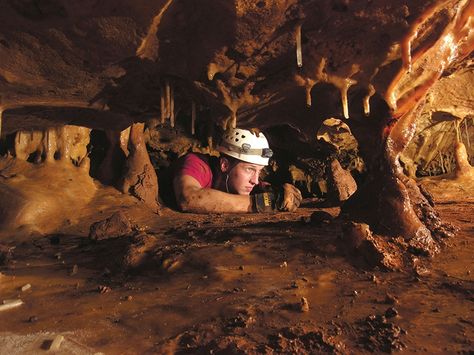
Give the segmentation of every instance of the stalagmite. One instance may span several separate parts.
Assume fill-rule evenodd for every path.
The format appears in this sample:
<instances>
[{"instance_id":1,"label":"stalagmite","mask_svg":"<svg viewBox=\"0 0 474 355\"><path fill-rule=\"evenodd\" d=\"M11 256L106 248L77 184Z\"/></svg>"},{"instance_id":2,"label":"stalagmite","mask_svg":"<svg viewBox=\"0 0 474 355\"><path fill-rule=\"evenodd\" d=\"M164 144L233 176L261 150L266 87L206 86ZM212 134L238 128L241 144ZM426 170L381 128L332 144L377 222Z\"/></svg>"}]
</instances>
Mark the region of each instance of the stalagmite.
<instances>
[{"instance_id":1,"label":"stalagmite","mask_svg":"<svg viewBox=\"0 0 474 355\"><path fill-rule=\"evenodd\" d=\"M119 185L120 190L124 193L129 193L142 201L155 212L158 213L159 209L158 194L158 183L157 176L152 164L146 147L144 135L144 123L135 123L130 127L130 132L128 145L129 149L129 154L126 161L125 172Z\"/></svg>"},{"instance_id":2,"label":"stalagmite","mask_svg":"<svg viewBox=\"0 0 474 355\"><path fill-rule=\"evenodd\" d=\"M2 128L2 123L3 115L3 111L0 107L0 136L1 138Z\"/></svg>"},{"instance_id":3,"label":"stalagmite","mask_svg":"<svg viewBox=\"0 0 474 355\"><path fill-rule=\"evenodd\" d=\"M454 154L456 166L455 169L455 174L456 178L465 178L474 179L474 168L470 165L466 148L464 144L460 142L456 142L454 149Z\"/></svg>"},{"instance_id":4,"label":"stalagmite","mask_svg":"<svg viewBox=\"0 0 474 355\"><path fill-rule=\"evenodd\" d=\"M303 66L302 55L301 35L301 24L299 24L296 28L296 52L297 62L297 66L301 68Z\"/></svg>"},{"instance_id":5,"label":"stalagmite","mask_svg":"<svg viewBox=\"0 0 474 355\"><path fill-rule=\"evenodd\" d=\"M174 87L170 85L169 107L170 124L173 129L174 128L175 122L174 103Z\"/></svg>"},{"instance_id":6,"label":"stalagmite","mask_svg":"<svg viewBox=\"0 0 474 355\"><path fill-rule=\"evenodd\" d=\"M370 114L370 99L375 93L375 89L373 85L369 83L368 88L368 93L364 98L363 102L364 110L364 114L367 116L371 115Z\"/></svg>"},{"instance_id":7,"label":"stalagmite","mask_svg":"<svg viewBox=\"0 0 474 355\"><path fill-rule=\"evenodd\" d=\"M191 134L194 135L195 135L195 130L196 112L196 105L195 101L192 101L192 105L191 120Z\"/></svg>"}]
</instances>

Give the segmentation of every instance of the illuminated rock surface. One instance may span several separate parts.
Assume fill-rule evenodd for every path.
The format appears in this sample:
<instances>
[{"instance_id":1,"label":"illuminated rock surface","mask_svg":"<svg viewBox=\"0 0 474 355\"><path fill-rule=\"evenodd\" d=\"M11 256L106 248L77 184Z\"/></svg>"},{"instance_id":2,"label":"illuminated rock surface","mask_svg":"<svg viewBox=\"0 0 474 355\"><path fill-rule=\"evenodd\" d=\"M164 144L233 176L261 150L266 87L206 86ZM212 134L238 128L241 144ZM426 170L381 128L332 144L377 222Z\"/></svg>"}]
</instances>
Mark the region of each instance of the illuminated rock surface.
<instances>
[{"instance_id":1,"label":"illuminated rock surface","mask_svg":"<svg viewBox=\"0 0 474 355\"><path fill-rule=\"evenodd\" d=\"M0 3L0 234L5 250L17 246L0 283L3 293L13 297L15 288L30 282L34 289L12 319L15 325L0 322L1 329L16 333L3 338L5 347L17 342L16 334L37 334L39 338L23 337L25 347L46 337L41 319L52 318L47 330L56 333L69 332L85 341L81 351L179 351L187 348L196 351L323 352L384 351L397 349L471 351L472 328L467 315L472 296L472 275L466 274L472 229L474 104L472 53L474 42L474 0L422 1L351 1L146 0L126 1L7 0ZM237 125L265 130L277 155L267 176L275 182L294 182L308 199L298 213L279 216L271 223L272 216L197 216L173 212L158 201L158 173L186 151L212 152L221 129ZM342 217L312 225L311 214L329 205L331 190L326 170L335 159L356 178L357 190L342 206ZM104 220L121 210L135 222L129 236L84 243L92 223ZM375 267L404 270L402 285L396 285L396 278L377 271L370 288L359 268ZM400 317L387 317L382 300L385 292L398 293ZM73 316L46 306L75 300ZM64 278L61 262L80 265L78 276ZM310 305L309 312L292 314L304 296ZM127 347L124 337L130 329L137 330L130 343L141 344L142 348ZM348 223L367 227L367 233L341 228ZM106 323L105 331L94 334L95 317ZM354 244L352 248L339 248L347 234ZM411 272L422 281L410 292ZM112 289L106 295L90 291L100 286ZM128 275L145 270L145 282ZM438 255L431 272L426 256ZM37 314L39 323L19 324ZM124 301L131 290L137 306ZM357 329L351 334L338 318ZM443 307L453 303L455 317ZM47 259L58 252L68 259ZM456 229L450 223L460 226L458 239L452 238ZM422 302L416 307L408 303L411 297ZM35 281L48 279L42 289ZM197 310L210 304L208 314ZM66 335L65 350L73 348ZM288 269L274 266L288 262ZM68 319L58 327L56 319Z\"/></svg>"}]
</instances>

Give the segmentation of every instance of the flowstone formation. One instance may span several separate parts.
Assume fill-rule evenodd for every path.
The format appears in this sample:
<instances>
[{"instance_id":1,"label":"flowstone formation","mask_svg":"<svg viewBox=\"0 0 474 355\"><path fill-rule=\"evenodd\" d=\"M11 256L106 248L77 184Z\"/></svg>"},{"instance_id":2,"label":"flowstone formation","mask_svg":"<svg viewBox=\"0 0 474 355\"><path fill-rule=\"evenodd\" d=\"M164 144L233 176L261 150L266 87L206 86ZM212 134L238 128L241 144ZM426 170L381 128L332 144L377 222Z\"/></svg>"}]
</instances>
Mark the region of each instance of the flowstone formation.
<instances>
[{"instance_id":1,"label":"flowstone formation","mask_svg":"<svg viewBox=\"0 0 474 355\"><path fill-rule=\"evenodd\" d=\"M64 0L10 0L0 3L0 107L1 147L10 160L26 160L33 170L44 161L48 164L57 151L49 148L49 142L35 143L39 133L32 133L24 149L17 149L16 139L23 141L24 132L60 130L63 125L75 125L105 132L103 160L91 162L94 177L138 198L154 211L158 211L156 176L145 146L146 140L167 128L193 137L210 151L217 135L216 129L239 126L266 129L285 124L300 133L299 139L312 145L324 120L335 118L343 120L357 140L359 152L365 163L367 177L344 209L358 220L368 223L374 232L395 238L402 237L412 251L433 255L438 253L441 239L452 233L452 229L443 225L413 177L433 160L433 148L426 154L421 153L440 139L438 133L424 134L425 140L416 139L418 123L424 129L440 118L439 112L451 114L444 121L464 123L464 138L472 155L471 89L472 65L474 0L390 1L313 0L271 1L178 1L83 1L79 4ZM455 137L444 135L443 149L461 142L462 132ZM442 95L447 88L456 104L457 110ZM87 149L93 157L96 148L90 144ZM458 88L459 77L466 84ZM408 146L413 139L417 147Z\"/></svg>"}]
</instances>

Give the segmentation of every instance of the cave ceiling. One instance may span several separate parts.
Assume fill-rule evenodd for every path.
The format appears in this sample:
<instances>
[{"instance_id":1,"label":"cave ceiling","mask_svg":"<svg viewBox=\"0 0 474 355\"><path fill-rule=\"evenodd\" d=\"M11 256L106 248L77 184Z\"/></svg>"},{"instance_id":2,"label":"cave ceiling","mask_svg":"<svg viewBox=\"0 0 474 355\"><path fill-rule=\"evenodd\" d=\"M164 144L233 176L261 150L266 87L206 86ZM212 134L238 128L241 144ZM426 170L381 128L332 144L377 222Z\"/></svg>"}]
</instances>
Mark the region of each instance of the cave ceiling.
<instances>
[{"instance_id":1,"label":"cave ceiling","mask_svg":"<svg viewBox=\"0 0 474 355\"><path fill-rule=\"evenodd\" d=\"M420 125L423 129L438 122L442 111L455 119L470 118L474 96L472 85L472 24L473 2L463 0L433 1L269 0L155 0L115 1L85 0L78 2L63 0L5 0L0 3L0 109L3 113L2 134L66 123L102 129L122 130L133 122L157 118L171 118L180 113L190 117L193 109L197 111L197 121L205 115L223 126L234 125L266 127L279 124L292 124L310 137L315 135L323 119L374 116L385 107L395 119L417 106L426 97L422 117L426 122ZM412 155L421 154L419 146Z\"/></svg>"}]
</instances>

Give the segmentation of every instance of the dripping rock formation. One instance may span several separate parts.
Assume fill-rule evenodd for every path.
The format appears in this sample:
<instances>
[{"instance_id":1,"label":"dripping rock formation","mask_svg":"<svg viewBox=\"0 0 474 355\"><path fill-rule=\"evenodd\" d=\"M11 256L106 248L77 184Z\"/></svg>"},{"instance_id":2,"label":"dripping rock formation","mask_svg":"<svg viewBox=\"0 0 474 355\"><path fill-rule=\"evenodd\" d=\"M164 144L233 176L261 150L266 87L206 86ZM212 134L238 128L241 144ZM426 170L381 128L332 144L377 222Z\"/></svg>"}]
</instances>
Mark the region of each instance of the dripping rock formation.
<instances>
[{"instance_id":1,"label":"dripping rock formation","mask_svg":"<svg viewBox=\"0 0 474 355\"><path fill-rule=\"evenodd\" d=\"M190 151L216 154L214 147L224 129L236 126L264 130L276 155L265 173L272 184L293 183L304 193L304 204L314 209L296 214L306 228L330 228L340 222L333 248L368 267L399 270L409 266L421 276L420 257L437 255L449 243L457 228L441 219L435 203L471 202L474 195L474 0L285 0L115 0L6 0L0 2L0 239L13 241L62 234L88 235L90 225L127 212L127 235L116 242L114 232L103 232L107 237L91 237L98 249L109 244L126 260L140 260L140 265L159 265L160 272L204 266L196 261L201 255L194 250L190 261L182 261L188 249L177 239L199 240L204 237L217 243L223 237L218 228L206 235L200 217L179 214L167 207L166 169L180 156ZM211 349L252 351L231 338L205 339L206 328L166 339L153 351L190 348L199 351ZM276 351L296 351L289 339L303 344L309 333L313 337L307 351L343 351L341 344L322 333L286 329L263 345ZM249 308L235 316L244 329L256 317ZM157 225L167 229L170 245L151 234ZM340 209L329 218L318 219L319 207ZM196 217L198 227L187 229L174 223ZM387 319L373 316L365 322L387 326ZM380 343L368 345L374 351L386 350ZM210 219L224 228L220 214ZM235 217L236 224L252 221Z\"/></svg>"}]
</instances>

